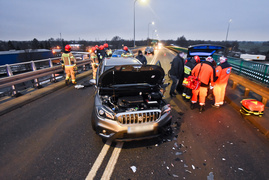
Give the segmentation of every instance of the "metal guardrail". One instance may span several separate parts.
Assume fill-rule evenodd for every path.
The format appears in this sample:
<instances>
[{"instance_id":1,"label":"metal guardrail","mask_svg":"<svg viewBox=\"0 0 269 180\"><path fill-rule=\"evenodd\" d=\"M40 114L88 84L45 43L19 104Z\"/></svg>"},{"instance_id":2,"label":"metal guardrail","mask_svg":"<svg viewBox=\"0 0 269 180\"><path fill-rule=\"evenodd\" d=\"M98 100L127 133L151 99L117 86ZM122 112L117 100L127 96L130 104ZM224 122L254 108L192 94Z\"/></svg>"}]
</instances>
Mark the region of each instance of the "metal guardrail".
<instances>
[{"instance_id":1,"label":"metal guardrail","mask_svg":"<svg viewBox=\"0 0 269 180\"><path fill-rule=\"evenodd\" d=\"M61 72L63 72L62 66L58 64L59 58L52 58L50 59L40 60L36 61L32 61L23 63L9 64L2 66L0 66L0 73L3 77L4 78L0 78L0 88L3 88L11 86L12 90L12 95L15 96L18 94L16 86L17 84L32 80L34 80L34 87L37 88L41 87L39 78L47 76L51 76L49 78L51 82L56 82L56 78L55 74ZM83 67L83 70L85 70L85 65L89 64L91 63L90 59L83 59L77 61L77 67Z\"/></svg>"},{"instance_id":2,"label":"metal guardrail","mask_svg":"<svg viewBox=\"0 0 269 180\"><path fill-rule=\"evenodd\" d=\"M165 47L171 50L176 52L181 51L185 53L187 53L188 49L183 47L175 46L167 46Z\"/></svg>"}]
</instances>

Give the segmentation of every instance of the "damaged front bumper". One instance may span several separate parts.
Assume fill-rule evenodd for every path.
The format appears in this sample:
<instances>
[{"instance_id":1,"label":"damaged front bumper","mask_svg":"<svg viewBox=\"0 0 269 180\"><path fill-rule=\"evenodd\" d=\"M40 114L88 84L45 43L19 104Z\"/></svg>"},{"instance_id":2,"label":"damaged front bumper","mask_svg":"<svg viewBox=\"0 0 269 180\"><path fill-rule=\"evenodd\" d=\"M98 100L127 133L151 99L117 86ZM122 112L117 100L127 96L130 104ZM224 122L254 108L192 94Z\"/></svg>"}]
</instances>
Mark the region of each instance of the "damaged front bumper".
<instances>
[{"instance_id":1,"label":"damaged front bumper","mask_svg":"<svg viewBox=\"0 0 269 180\"><path fill-rule=\"evenodd\" d=\"M132 122L122 118L122 114L126 114L124 113L116 115L116 120L112 120L107 118L104 118L100 116L95 112L92 117L95 122L96 126L96 134L97 134L104 139L110 139L114 141L129 141L146 139L150 139L156 137L157 137L162 134L162 131L165 127L170 125L172 120L171 111L170 111L163 114L160 114L159 118L152 121L149 117L146 121L140 120L142 119L138 117L134 121L132 117ZM141 111L136 111L138 112L132 112L136 115L132 115L135 116L138 114L142 114L145 112ZM147 113L151 113L146 111L145 111Z\"/></svg>"}]
</instances>

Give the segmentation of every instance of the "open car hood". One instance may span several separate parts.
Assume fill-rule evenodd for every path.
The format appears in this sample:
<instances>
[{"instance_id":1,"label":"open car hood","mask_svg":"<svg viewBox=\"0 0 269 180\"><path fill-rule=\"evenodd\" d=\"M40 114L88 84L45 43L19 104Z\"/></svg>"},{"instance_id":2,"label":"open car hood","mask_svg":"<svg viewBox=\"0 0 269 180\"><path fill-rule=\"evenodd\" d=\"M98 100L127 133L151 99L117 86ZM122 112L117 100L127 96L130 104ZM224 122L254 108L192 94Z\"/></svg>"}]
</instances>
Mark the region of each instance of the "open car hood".
<instances>
[{"instance_id":1,"label":"open car hood","mask_svg":"<svg viewBox=\"0 0 269 180\"><path fill-rule=\"evenodd\" d=\"M116 85L133 84L131 85L138 84L160 85L161 85L165 74L163 69L159 66L155 65L123 65L119 66L116 66L104 72L99 78L97 86L100 87L113 87L111 86Z\"/></svg>"},{"instance_id":2,"label":"open car hood","mask_svg":"<svg viewBox=\"0 0 269 180\"><path fill-rule=\"evenodd\" d=\"M215 53L217 52L224 51L225 47L223 46L215 45L205 44L201 44L199 45L189 46L188 49L187 57L192 57L197 55L201 57L206 57L211 56Z\"/></svg>"}]
</instances>

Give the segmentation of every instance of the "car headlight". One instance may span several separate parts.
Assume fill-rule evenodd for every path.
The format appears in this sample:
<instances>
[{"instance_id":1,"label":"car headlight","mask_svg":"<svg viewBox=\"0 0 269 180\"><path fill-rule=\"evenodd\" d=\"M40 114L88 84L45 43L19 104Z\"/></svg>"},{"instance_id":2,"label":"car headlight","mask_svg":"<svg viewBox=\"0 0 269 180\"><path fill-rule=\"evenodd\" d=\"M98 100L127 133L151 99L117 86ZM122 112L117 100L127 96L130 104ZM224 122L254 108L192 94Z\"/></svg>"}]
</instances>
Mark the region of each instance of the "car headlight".
<instances>
[{"instance_id":1,"label":"car headlight","mask_svg":"<svg viewBox=\"0 0 269 180\"><path fill-rule=\"evenodd\" d=\"M162 115L166 113L170 113L171 112L171 108L170 104L165 105L162 109L162 112L161 110Z\"/></svg>"},{"instance_id":2,"label":"car headlight","mask_svg":"<svg viewBox=\"0 0 269 180\"><path fill-rule=\"evenodd\" d=\"M114 113L109 111L108 108L107 108L103 106L99 106L101 107L97 107L97 111L98 115L104 118L106 118L114 120L115 116L114 118Z\"/></svg>"}]
</instances>

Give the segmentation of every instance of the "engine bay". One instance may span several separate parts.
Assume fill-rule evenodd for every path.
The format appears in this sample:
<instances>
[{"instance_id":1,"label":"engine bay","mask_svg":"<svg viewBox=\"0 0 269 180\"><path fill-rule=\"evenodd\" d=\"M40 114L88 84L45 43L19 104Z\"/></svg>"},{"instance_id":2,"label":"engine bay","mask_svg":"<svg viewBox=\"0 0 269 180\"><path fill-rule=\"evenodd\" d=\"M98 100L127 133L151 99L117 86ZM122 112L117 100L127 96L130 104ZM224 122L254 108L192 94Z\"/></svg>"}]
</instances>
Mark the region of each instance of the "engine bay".
<instances>
[{"instance_id":1,"label":"engine bay","mask_svg":"<svg viewBox=\"0 0 269 180\"><path fill-rule=\"evenodd\" d=\"M141 91L138 95L132 95L128 96L124 95L125 96L116 95L118 96L112 95L111 96L107 95L101 96L101 100L103 105L110 108L114 113L127 112L136 111L154 109L160 109L166 104L162 99L163 96L161 92L153 92L145 94L144 95Z\"/></svg>"}]
</instances>

